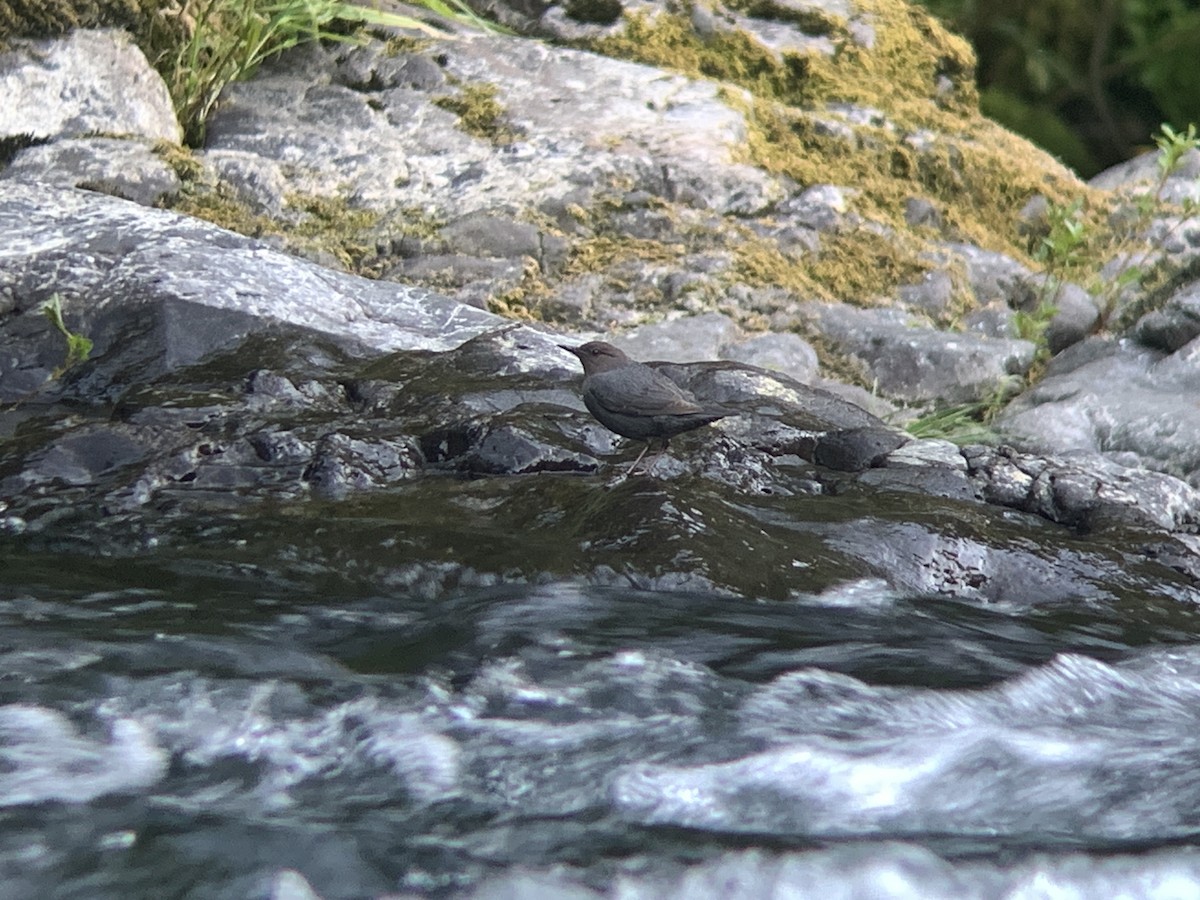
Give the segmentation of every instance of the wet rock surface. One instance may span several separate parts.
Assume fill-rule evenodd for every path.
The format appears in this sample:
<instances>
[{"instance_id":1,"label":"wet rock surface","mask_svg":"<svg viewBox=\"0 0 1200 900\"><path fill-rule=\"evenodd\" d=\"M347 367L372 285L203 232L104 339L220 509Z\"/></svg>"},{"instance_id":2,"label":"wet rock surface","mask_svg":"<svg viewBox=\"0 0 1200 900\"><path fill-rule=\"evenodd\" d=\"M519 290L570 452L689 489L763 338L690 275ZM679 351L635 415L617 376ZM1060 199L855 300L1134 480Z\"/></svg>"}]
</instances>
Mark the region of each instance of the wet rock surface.
<instances>
[{"instance_id":1,"label":"wet rock surface","mask_svg":"<svg viewBox=\"0 0 1200 900\"><path fill-rule=\"evenodd\" d=\"M766 113L739 87L568 46L465 32L459 39L301 48L229 89L188 175L149 142L179 137L152 71L119 32L6 48L1 83L35 87L46 60L107 66L120 88L64 92L53 116L25 102L2 136L34 135L0 174L0 660L0 870L13 896L149 897L171 883L213 897L761 897L766 895L985 898L1061 885L1065 896L1157 897L1158 884L1199 885L1194 777L1200 533L1191 284L1140 316L1123 336L1094 337L1101 302L1076 285L1052 320L1047 374L999 419L1008 446L960 446L899 431L906 404L979 401L1035 366L1034 345L1018 337L1020 315L1037 311L1046 281L1013 257L963 242L936 197L897 200L911 236L864 214L859 184L801 183L744 155ZM701 398L740 413L676 438L648 474L623 474L638 450L586 414L577 361L556 345L605 337ZM686 27L709 43L748 33L775 59L869 52L896 26L880 8L844 2L793 5L786 14L697 6ZM903 130L890 111L850 102L795 110L794 131L815 130L863 153L893 137L917 170L966 169L957 136ZM658 4L497 6L497 15L524 31L573 41L628 33L627 11L670 16ZM888 246L914 239L925 262L844 303L811 293L780 260L818 267L853 248L852 276L894 264ZM250 238L158 206L206 192L240 202ZM929 74L925 103L951 109L967 89L948 52ZM1153 222L1154 251L1187 260L1198 244L1187 226ZM67 364L66 337L42 310L57 295L66 329L94 341L90 359ZM354 224L335 245L305 243L315 215ZM1104 177L1105 190L1155 177L1146 160ZM1194 158L1163 189L1187 196Z\"/></svg>"}]
</instances>

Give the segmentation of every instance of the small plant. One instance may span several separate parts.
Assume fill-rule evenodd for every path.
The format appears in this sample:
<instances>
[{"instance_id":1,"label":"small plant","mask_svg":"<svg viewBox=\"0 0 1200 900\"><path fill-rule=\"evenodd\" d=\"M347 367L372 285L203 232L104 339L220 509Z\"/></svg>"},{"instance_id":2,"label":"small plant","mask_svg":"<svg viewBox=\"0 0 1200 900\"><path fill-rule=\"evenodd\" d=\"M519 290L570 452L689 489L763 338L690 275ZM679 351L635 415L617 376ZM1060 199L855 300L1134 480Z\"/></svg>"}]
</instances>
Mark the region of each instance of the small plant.
<instances>
[{"instance_id":1,"label":"small plant","mask_svg":"<svg viewBox=\"0 0 1200 900\"><path fill-rule=\"evenodd\" d=\"M1034 363L1025 379L1031 383L1038 379L1050 354L1044 337L1048 326L1057 311L1057 303L1065 283L1083 283L1100 302L1099 328L1107 326L1118 300L1128 287L1143 291L1150 272L1165 265L1160 260L1154 268L1147 265L1157 248L1146 243L1145 234L1155 218L1164 214L1164 189L1169 178L1178 171L1185 154L1200 147L1200 139L1193 124L1181 133L1164 124L1155 140L1160 152L1157 159L1158 177L1151 189L1131 199L1132 221L1105 228L1080 199L1066 204L1050 204L1046 212L1047 230L1033 249L1033 258L1042 265L1043 281L1032 309L1016 311L1012 320L1019 336L1036 344ZM916 437L941 437L960 443L989 441L993 436L989 425L1011 395L1003 384L987 398L936 410L910 423L906 429ZM1180 204L1180 213L1157 243L1200 213L1200 205L1189 199ZM1103 281L1099 269L1107 260L1121 260L1121 269ZM1144 302L1128 304L1127 314L1144 312Z\"/></svg>"},{"instance_id":2,"label":"small plant","mask_svg":"<svg viewBox=\"0 0 1200 900\"><path fill-rule=\"evenodd\" d=\"M1013 314L1013 324L1018 338L1040 345L1043 341L1046 330L1050 322L1059 309L1051 300L1042 300L1033 311L1018 310ZM1056 296L1059 288L1055 287Z\"/></svg>"},{"instance_id":3,"label":"small plant","mask_svg":"<svg viewBox=\"0 0 1200 900\"><path fill-rule=\"evenodd\" d=\"M1160 152L1156 161L1159 175L1152 192L1142 194L1134 200L1138 217L1127 232L1127 242L1131 243L1140 236L1163 205L1163 194L1167 181L1179 168L1185 154L1200 147L1200 141L1195 124L1190 124L1182 134L1164 123L1154 140ZM1117 277L1104 294L1103 319L1106 323L1111 317L1121 293L1129 286L1142 288L1148 280L1152 269L1149 262L1155 249L1147 245L1137 254L1125 253L1126 259ZM1200 212L1195 200L1187 198L1181 202L1178 216L1156 243L1160 244Z\"/></svg>"},{"instance_id":4,"label":"small plant","mask_svg":"<svg viewBox=\"0 0 1200 900\"><path fill-rule=\"evenodd\" d=\"M1092 220L1081 199L1064 205L1051 204L1047 210L1048 229L1034 250L1034 259L1043 265L1044 278L1035 311L1017 313L1016 325L1021 336L1039 343L1046 326L1056 311L1056 304L1063 285L1071 281L1084 284L1100 303L1100 328L1108 324L1121 298L1129 289L1144 290L1153 274L1162 275L1162 261L1150 263L1158 245L1200 212L1200 207L1191 199L1184 200L1172 224L1151 246L1145 241L1145 233L1156 217L1164 213L1164 192L1168 179L1177 172L1186 153L1200 147L1195 124L1180 133L1164 123L1155 141L1160 151L1156 163L1159 174L1151 189L1129 199L1131 214L1120 224L1102 228ZM1116 273L1101 277L1098 272L1103 261L1116 260L1121 264Z\"/></svg>"},{"instance_id":5,"label":"small plant","mask_svg":"<svg viewBox=\"0 0 1200 900\"><path fill-rule=\"evenodd\" d=\"M1093 231L1084 213L1083 201L1077 199L1068 204L1049 203L1046 213L1048 229L1034 250L1034 260L1043 265L1044 275L1034 308L1030 310L1018 310L1013 317L1018 336L1037 345L1039 355L1048 355L1044 339L1046 328L1058 310L1057 302L1064 284L1072 280L1089 265L1088 251L1093 237Z\"/></svg>"},{"instance_id":6,"label":"small plant","mask_svg":"<svg viewBox=\"0 0 1200 900\"><path fill-rule=\"evenodd\" d=\"M173 10L161 12L163 24L171 23L180 36L161 40L171 48L160 53L155 63L166 81L188 145L199 146L203 140L206 122L226 84L250 77L265 60L296 46L317 40L356 41L356 36L334 30L338 22L419 30L441 39L453 36L413 17L384 12L340 0L181 0ZM484 22L460 0L419 0L419 4L444 17L496 31L496 27Z\"/></svg>"},{"instance_id":7,"label":"small plant","mask_svg":"<svg viewBox=\"0 0 1200 900\"><path fill-rule=\"evenodd\" d=\"M1200 148L1200 140L1197 136L1197 131L1195 123L1190 123L1183 135L1177 132L1168 124L1164 123L1160 126L1161 134L1155 137L1155 142L1161 152L1157 162L1160 172L1160 179L1156 188L1155 197L1159 198L1166 181L1178 168L1183 157L1188 151Z\"/></svg>"},{"instance_id":8,"label":"small plant","mask_svg":"<svg viewBox=\"0 0 1200 900\"><path fill-rule=\"evenodd\" d=\"M937 439L948 440L960 445L975 443L992 443L996 438L988 423L990 415L986 401L976 401L942 408L910 422L906 427L909 434L918 439Z\"/></svg>"},{"instance_id":9,"label":"small plant","mask_svg":"<svg viewBox=\"0 0 1200 900\"><path fill-rule=\"evenodd\" d=\"M1088 233L1088 227L1081 214L1083 206L1082 201L1078 199L1066 205L1050 204L1047 211L1049 231L1041 240L1034 254L1035 261L1046 263L1053 263L1057 268L1070 269L1078 267L1084 258L1083 251L1086 245Z\"/></svg>"},{"instance_id":10,"label":"small plant","mask_svg":"<svg viewBox=\"0 0 1200 900\"><path fill-rule=\"evenodd\" d=\"M959 445L974 444L996 444L998 437L990 425L1006 404L1020 389L1020 379L1013 377L1004 379L982 399L942 407L916 419L905 426L908 433L919 439L934 438L948 440Z\"/></svg>"},{"instance_id":11,"label":"small plant","mask_svg":"<svg viewBox=\"0 0 1200 900\"><path fill-rule=\"evenodd\" d=\"M60 295L56 292L41 307L42 312L52 325L65 337L67 344L67 355L62 365L54 370L52 377L59 378L74 366L87 360L93 348L93 341L85 336L71 331L66 325L64 321Z\"/></svg>"},{"instance_id":12,"label":"small plant","mask_svg":"<svg viewBox=\"0 0 1200 900\"><path fill-rule=\"evenodd\" d=\"M458 116L460 126L464 132L489 141L496 146L504 146L514 143L518 138L517 131L507 123L504 106L497 99L498 90L495 85L484 83L465 84L458 95L438 97L433 100L434 104Z\"/></svg>"}]
</instances>

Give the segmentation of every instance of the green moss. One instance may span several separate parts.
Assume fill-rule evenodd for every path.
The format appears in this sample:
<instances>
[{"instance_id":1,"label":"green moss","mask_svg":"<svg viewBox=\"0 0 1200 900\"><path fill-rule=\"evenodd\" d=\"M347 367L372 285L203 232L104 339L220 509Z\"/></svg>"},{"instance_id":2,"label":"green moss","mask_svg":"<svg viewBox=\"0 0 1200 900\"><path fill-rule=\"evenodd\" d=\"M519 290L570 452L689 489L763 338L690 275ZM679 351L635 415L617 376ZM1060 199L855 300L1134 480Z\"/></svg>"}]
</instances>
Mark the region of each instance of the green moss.
<instances>
[{"instance_id":1,"label":"green moss","mask_svg":"<svg viewBox=\"0 0 1200 900\"><path fill-rule=\"evenodd\" d=\"M62 0L0 0L0 42L13 37L32 37L37 38L58 36L79 28L108 27L125 28L140 34L162 5L158 0Z\"/></svg>"},{"instance_id":2,"label":"green moss","mask_svg":"<svg viewBox=\"0 0 1200 900\"><path fill-rule=\"evenodd\" d=\"M800 297L824 300L840 300L864 307L886 304L895 285L916 283L934 265L920 256L920 246L916 240L902 233L884 235L867 229L821 235L821 248L814 254L793 255L786 252L773 241L749 235L742 236L735 244L735 262L728 276L740 283L756 286L774 286L786 288Z\"/></svg>"},{"instance_id":3,"label":"green moss","mask_svg":"<svg viewBox=\"0 0 1200 900\"><path fill-rule=\"evenodd\" d=\"M502 316L530 321L539 321L543 318L540 308L542 301L551 296L552 290L545 280L539 264L531 258L526 258L522 273L521 281L516 285L491 297L488 304L489 310Z\"/></svg>"},{"instance_id":4,"label":"green moss","mask_svg":"<svg viewBox=\"0 0 1200 900\"><path fill-rule=\"evenodd\" d=\"M289 229L289 234L308 244L315 250L332 253L348 270L357 271L363 260L374 253L374 243L370 237L370 231L379 219L379 213L352 206L343 198L296 194L288 198L288 208L299 213L301 218Z\"/></svg>"},{"instance_id":5,"label":"green moss","mask_svg":"<svg viewBox=\"0 0 1200 900\"><path fill-rule=\"evenodd\" d=\"M372 230L378 238L390 240L407 237L426 239L433 238L439 235L446 222L443 218L429 214L426 210L415 206L392 208L377 220Z\"/></svg>"},{"instance_id":6,"label":"green moss","mask_svg":"<svg viewBox=\"0 0 1200 900\"><path fill-rule=\"evenodd\" d=\"M433 41L426 39L401 35L388 38L383 45L382 55L386 57L393 57L419 53L423 52L433 45Z\"/></svg>"},{"instance_id":7,"label":"green moss","mask_svg":"<svg viewBox=\"0 0 1200 900\"><path fill-rule=\"evenodd\" d=\"M576 242L572 247L566 269L567 274L577 274L603 271L622 261L636 259L645 261L676 262L684 255L685 249L681 244L671 244L648 239L601 235Z\"/></svg>"},{"instance_id":8,"label":"green moss","mask_svg":"<svg viewBox=\"0 0 1200 900\"><path fill-rule=\"evenodd\" d=\"M752 241L739 252L739 272L753 282L790 287L802 295L869 303L901 284L916 280L930 265L922 256L930 239L969 242L1028 260L1028 248L1017 231L1019 209L1033 196L1041 193L1058 202L1083 194L1097 211L1106 204L1058 162L980 115L972 76L975 58L965 41L947 32L934 18L900 0L861 0L865 21L875 29L875 44L867 50L851 40L847 24L825 13L804 13L800 24L807 33L827 36L837 46L834 54L774 52L743 31L720 31L701 38L684 15L631 16L622 33L590 43L591 49L727 84L721 99L744 114L749 128L741 159L804 185L833 184L855 188L854 211L868 220L890 226L895 233L882 237L866 229L824 240L822 255L815 261L792 261ZM904 203L913 196L930 200L939 211L942 225L938 233L917 233L903 220ZM768 0L739 0L734 6L752 17L795 20L784 8ZM838 115L839 103L881 111L879 119L865 124Z\"/></svg>"},{"instance_id":9,"label":"green moss","mask_svg":"<svg viewBox=\"0 0 1200 900\"><path fill-rule=\"evenodd\" d=\"M272 220L265 216L255 213L226 186L206 184L185 180L184 186L179 194L162 204L165 208L208 221L219 226L249 237L261 237L266 234L277 234L281 231Z\"/></svg>"},{"instance_id":10,"label":"green moss","mask_svg":"<svg viewBox=\"0 0 1200 900\"><path fill-rule=\"evenodd\" d=\"M185 179L184 190L164 206L175 211L199 218L249 237L279 236L300 253L307 256L332 255L347 271L362 271L366 261L373 255L375 246L373 230L379 219L378 213L351 206L345 199L299 194L288 197L286 216L278 220L254 211L227 186L200 181L193 176Z\"/></svg>"},{"instance_id":11,"label":"green moss","mask_svg":"<svg viewBox=\"0 0 1200 900\"><path fill-rule=\"evenodd\" d=\"M506 120L506 110L497 99L498 90L495 85L484 83L465 84L457 95L433 98L434 104L457 115L461 129L471 135L485 139L498 146L503 146L513 143L520 135Z\"/></svg>"},{"instance_id":12,"label":"green moss","mask_svg":"<svg viewBox=\"0 0 1200 900\"><path fill-rule=\"evenodd\" d=\"M176 175L185 183L193 183L202 177L203 171L203 166L189 149L169 142L160 140L156 142L153 148L153 152L172 168Z\"/></svg>"}]
</instances>

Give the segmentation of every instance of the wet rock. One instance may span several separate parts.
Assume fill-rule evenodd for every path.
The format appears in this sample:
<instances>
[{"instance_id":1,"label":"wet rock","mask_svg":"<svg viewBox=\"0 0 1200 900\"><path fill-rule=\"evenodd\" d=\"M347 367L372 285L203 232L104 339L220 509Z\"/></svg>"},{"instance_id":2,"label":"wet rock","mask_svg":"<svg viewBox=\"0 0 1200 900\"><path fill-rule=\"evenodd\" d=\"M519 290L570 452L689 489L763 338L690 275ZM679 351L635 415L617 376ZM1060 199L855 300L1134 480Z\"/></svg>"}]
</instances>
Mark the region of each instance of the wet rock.
<instances>
[{"instance_id":1,"label":"wet rock","mask_svg":"<svg viewBox=\"0 0 1200 900\"><path fill-rule=\"evenodd\" d=\"M593 457L561 448L557 439L564 429L551 424L549 432L543 423L535 423L535 427L501 420L490 424L477 441L462 466L468 471L486 474L527 474L539 472L594 472L599 466ZM561 414L556 412L554 418L561 419Z\"/></svg>"},{"instance_id":2,"label":"wet rock","mask_svg":"<svg viewBox=\"0 0 1200 900\"><path fill-rule=\"evenodd\" d=\"M875 467L860 474L856 480L858 484L885 490L900 490L934 496L967 501L978 501L982 499L977 486L969 478L967 464L959 448L947 441L933 440L913 440L874 460Z\"/></svg>"},{"instance_id":3,"label":"wet rock","mask_svg":"<svg viewBox=\"0 0 1200 900\"><path fill-rule=\"evenodd\" d=\"M18 492L59 483L76 486L94 484L104 475L126 466L130 466L143 461L151 454L153 448L128 429L119 425L96 424L77 428L51 442L42 453L34 455L18 477L3 482L5 491Z\"/></svg>"},{"instance_id":4,"label":"wet rock","mask_svg":"<svg viewBox=\"0 0 1200 900\"><path fill-rule=\"evenodd\" d=\"M905 437L892 429L880 427L841 430L822 435L816 441L812 461L839 471L857 471L868 468L906 441Z\"/></svg>"},{"instance_id":5,"label":"wet rock","mask_svg":"<svg viewBox=\"0 0 1200 900\"><path fill-rule=\"evenodd\" d=\"M944 466L893 466L886 455L876 463L876 467L863 472L855 479L857 485L877 490L909 492L913 494L964 501L978 501L982 499L977 487L964 472Z\"/></svg>"},{"instance_id":6,"label":"wet rock","mask_svg":"<svg viewBox=\"0 0 1200 900\"><path fill-rule=\"evenodd\" d=\"M1077 460L1025 455L1003 448L973 447L964 452L973 479L986 500L1030 512L1088 533L1107 527L1151 528L1179 532L1196 532L1200 523L1200 491L1171 476L1128 467L1090 454Z\"/></svg>"},{"instance_id":7,"label":"wet rock","mask_svg":"<svg viewBox=\"0 0 1200 900\"><path fill-rule=\"evenodd\" d=\"M1134 454L1185 475L1188 414L1157 398L1176 433L1148 428L1136 443L1095 409L1150 410L1151 384L1189 384L1187 342L1166 357L1141 350L1122 389L1096 380L1127 347L1084 339L1087 297L1050 326L1055 348L1044 393L1032 392L1000 421L1016 437L1041 404L1050 406L1026 439L1076 440L1110 458L962 455L942 443L911 442L862 407L892 411L858 387L834 386L841 396L786 376L816 381L814 350L792 330L808 327L830 347L863 363L883 394L905 401L973 401L1030 364L1032 345L1011 339L1012 313L1038 300L1043 284L1015 260L966 245L940 245L946 263L961 263L979 310L973 332L952 335L927 324L955 314L955 284L948 270L897 290L891 309L816 307L786 284L742 282L735 236L749 234L798 260L861 225L849 185L806 188L733 160L748 136L745 115L719 86L592 54L510 38L470 36L416 47L310 47L276 61L235 91L214 118L202 160L209 176L261 214L287 217L290 193L336 196L380 214L368 237L372 271L444 286L457 297L337 274L200 222L78 191L30 184L18 169L0 201L0 310L0 397L36 404L0 416L6 444L0 478L18 494L4 513L35 536L98 507L113 520L165 510L238 509L248 502L397 494L417 499L412 531L432 530L410 562L428 574L439 530L419 513L454 494L434 483L483 484L471 513L516 504L488 520L506 536L546 521L549 536L578 535L554 566L534 562L513 577L537 579L557 572L665 589L732 590L781 597L868 569L908 589L990 599L1040 587L1041 568L1021 582L1022 557L994 535L997 505L1093 534L1134 527L1166 537L1155 553L1183 573L1194 498L1168 475L1130 475ZM594 424L573 389L578 372L543 326L517 326L478 310L503 290L528 287L548 294L537 314L559 313L585 328L637 326L613 338L701 397L739 410L717 426L678 439L651 471L613 497L609 487L635 449ZM967 545L940 525L876 528L862 515L833 527L810 525L806 554L833 561L818 576L798 565L790 501L831 495L883 510L898 496L893 519L984 523ZM64 342L38 310L51 284L71 284L62 300L69 327L96 340L92 359L53 380ZM856 128L894 129L886 111L841 103L803 120L857 142ZM439 100L488 85L496 122L512 140L466 131L459 115ZM501 578L492 557L473 548L436 584ZM792 23L750 17L772 48L815 36ZM736 531L772 564L752 573L725 552ZM70 176L69 144L47 144L47 177ZM923 160L943 150L943 136L913 133L905 146ZM1097 591L1079 560L1061 591L1087 597ZM742 15L712 8L713 34ZM95 415L90 421L63 418L67 404ZM1171 233L1182 254L1192 245L1187 229ZM672 533L698 542L681 555ZM1147 323L1148 341L1173 332ZM789 333L746 334L766 325Z\"/></svg>"},{"instance_id":8,"label":"wet rock","mask_svg":"<svg viewBox=\"0 0 1200 900\"><path fill-rule=\"evenodd\" d=\"M950 441L935 439L912 440L888 453L885 464L889 467L937 467L963 472L967 472L967 465L962 450Z\"/></svg>"},{"instance_id":9,"label":"wet rock","mask_svg":"<svg viewBox=\"0 0 1200 900\"><path fill-rule=\"evenodd\" d=\"M59 272L69 268L73 274L71 295L63 298L64 313L72 328L95 341L94 356L106 361L79 371L72 382L78 394L95 396L108 385L119 391L137 371L140 380L193 363L252 334L267 333L281 322L335 335L346 345L381 349L453 347L490 328L502 327L504 320L419 290L335 273L264 248L262 244L195 220L77 191L13 183L0 202L0 226L12 233L55 235L55 241L13 240L0 249L0 290L19 298L19 313L0 324L6 337L0 363L0 397L17 400L28 392L29 375L62 363L62 341L38 309Z\"/></svg>"},{"instance_id":10,"label":"wet rock","mask_svg":"<svg viewBox=\"0 0 1200 900\"><path fill-rule=\"evenodd\" d=\"M415 474L421 467L423 460L416 443L410 440L365 440L341 433L323 435L316 443L311 462L302 475L311 484L315 493L326 498L340 498L355 490L378 489Z\"/></svg>"}]
</instances>

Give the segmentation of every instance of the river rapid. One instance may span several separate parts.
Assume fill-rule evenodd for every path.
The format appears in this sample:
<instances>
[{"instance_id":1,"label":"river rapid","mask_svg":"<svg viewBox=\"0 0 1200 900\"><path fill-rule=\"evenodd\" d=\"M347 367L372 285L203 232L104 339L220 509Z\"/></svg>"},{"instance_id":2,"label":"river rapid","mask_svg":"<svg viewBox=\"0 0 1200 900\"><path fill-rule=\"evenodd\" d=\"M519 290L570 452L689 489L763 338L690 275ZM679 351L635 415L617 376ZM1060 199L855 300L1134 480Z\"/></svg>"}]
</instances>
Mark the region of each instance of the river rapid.
<instances>
[{"instance_id":1,"label":"river rapid","mask_svg":"<svg viewBox=\"0 0 1200 900\"><path fill-rule=\"evenodd\" d=\"M474 480L432 475L364 500L283 502L236 510L189 508L185 528L119 514L90 521L79 510L0 537L0 872L5 897L369 898L383 896L757 898L1191 897L1199 894L1200 620L1194 589L1167 569L1145 565L1073 598L1047 591L990 598L899 589L881 568L856 574L843 552L854 522L919 521L924 513L904 498L773 497L754 504L716 484L552 475ZM1117 553L1033 518L994 519L976 539L1031 548L1048 561ZM650 578L636 526L597 548L595 521L614 506L679 536L657 551L676 574ZM944 509L941 530L962 534L974 513ZM592 523L584 538L574 515Z\"/></svg>"}]
</instances>

